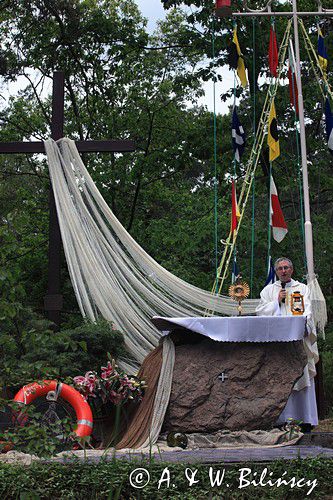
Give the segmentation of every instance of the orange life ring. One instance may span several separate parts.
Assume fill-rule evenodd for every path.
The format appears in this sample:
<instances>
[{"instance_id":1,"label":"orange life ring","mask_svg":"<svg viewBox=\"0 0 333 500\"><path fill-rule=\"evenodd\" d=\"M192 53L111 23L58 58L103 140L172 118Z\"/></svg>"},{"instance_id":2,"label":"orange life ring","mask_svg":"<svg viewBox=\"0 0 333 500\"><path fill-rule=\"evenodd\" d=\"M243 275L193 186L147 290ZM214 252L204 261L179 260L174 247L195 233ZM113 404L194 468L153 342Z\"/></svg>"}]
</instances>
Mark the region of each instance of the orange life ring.
<instances>
[{"instance_id":1,"label":"orange life ring","mask_svg":"<svg viewBox=\"0 0 333 500\"><path fill-rule=\"evenodd\" d=\"M69 385L58 382L54 380L45 380L41 383L35 382L22 387L14 397L14 401L27 405L33 401L38 397L45 396L53 391L56 397L60 396L70 404L74 408L77 419L77 427L74 431L78 437L90 436L93 426L93 418L91 409L88 403L82 394Z\"/></svg>"}]
</instances>

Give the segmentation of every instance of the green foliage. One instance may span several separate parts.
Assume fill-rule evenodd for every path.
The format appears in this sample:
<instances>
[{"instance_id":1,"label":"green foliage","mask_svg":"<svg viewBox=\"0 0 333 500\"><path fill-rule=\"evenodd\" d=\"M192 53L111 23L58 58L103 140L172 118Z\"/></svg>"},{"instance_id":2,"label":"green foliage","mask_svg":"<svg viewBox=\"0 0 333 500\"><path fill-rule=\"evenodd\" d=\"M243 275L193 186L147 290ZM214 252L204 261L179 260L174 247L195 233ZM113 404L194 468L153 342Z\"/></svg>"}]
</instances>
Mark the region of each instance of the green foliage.
<instances>
[{"instance_id":1,"label":"green foliage","mask_svg":"<svg viewBox=\"0 0 333 500\"><path fill-rule=\"evenodd\" d=\"M116 358L124 353L123 335L118 331L113 329L112 323L102 320L95 323L85 322L78 327L58 332L51 331L49 322L36 316L31 310L21 308L14 322L0 322L2 333L0 337L0 379L2 388L11 388L11 392L32 381L47 378L63 378L78 375L89 370L98 370L106 360L108 351Z\"/></svg>"},{"instance_id":2,"label":"green foliage","mask_svg":"<svg viewBox=\"0 0 333 500\"><path fill-rule=\"evenodd\" d=\"M209 498L216 500L221 498L232 499L251 499L262 498L267 500L279 498L302 499L307 497L310 486L294 487L287 486L273 487L248 486L239 490L240 469L249 468L253 471L250 480L259 479L261 473L266 466L273 478L304 478L312 482L316 479L318 483L308 498L328 498L332 492L331 479L333 471L333 460L315 459L275 461L267 465L252 463L227 464L219 463L209 465L188 463L176 464L151 461L117 460L97 464L72 462L66 465L55 463L34 463L28 467L0 464L0 490L1 498L30 498L47 499L51 498L68 499L104 499L108 498L127 499L163 499L167 498L191 500ZM151 477L149 483L141 489L135 489L130 483L129 479L131 472L140 467L146 469ZM209 478L209 467L215 472L225 470L225 479L220 487L212 487ZM159 489L158 484L166 468L170 474L170 485L162 481ZM185 473L186 468L189 478L196 469L195 482L191 487Z\"/></svg>"},{"instance_id":3,"label":"green foliage","mask_svg":"<svg viewBox=\"0 0 333 500\"><path fill-rule=\"evenodd\" d=\"M4 411L4 408L11 409L11 424L4 432L0 432L0 454L7 445L13 446L16 451L22 452L40 457L49 457L54 456L57 452L72 448L75 437L73 433L73 421L68 417L63 418L61 421L44 423L43 419L44 415L38 412L33 405L23 406L14 402L9 403L0 399L0 412Z\"/></svg>"}]
</instances>

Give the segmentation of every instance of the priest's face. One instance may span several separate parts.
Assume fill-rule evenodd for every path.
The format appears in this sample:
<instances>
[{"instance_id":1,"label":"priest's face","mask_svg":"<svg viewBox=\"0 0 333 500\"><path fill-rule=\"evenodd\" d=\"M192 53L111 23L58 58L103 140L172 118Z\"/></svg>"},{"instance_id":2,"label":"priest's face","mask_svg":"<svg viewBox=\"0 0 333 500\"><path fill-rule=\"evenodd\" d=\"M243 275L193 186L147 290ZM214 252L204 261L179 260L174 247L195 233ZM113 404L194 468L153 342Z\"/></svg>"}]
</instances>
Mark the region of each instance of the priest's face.
<instances>
[{"instance_id":1,"label":"priest's face","mask_svg":"<svg viewBox=\"0 0 333 500\"><path fill-rule=\"evenodd\" d=\"M286 283L290 281L293 273L293 266L292 268L288 262L289 261L280 261L277 266L276 270L275 270L278 277L281 282L285 282Z\"/></svg>"}]
</instances>

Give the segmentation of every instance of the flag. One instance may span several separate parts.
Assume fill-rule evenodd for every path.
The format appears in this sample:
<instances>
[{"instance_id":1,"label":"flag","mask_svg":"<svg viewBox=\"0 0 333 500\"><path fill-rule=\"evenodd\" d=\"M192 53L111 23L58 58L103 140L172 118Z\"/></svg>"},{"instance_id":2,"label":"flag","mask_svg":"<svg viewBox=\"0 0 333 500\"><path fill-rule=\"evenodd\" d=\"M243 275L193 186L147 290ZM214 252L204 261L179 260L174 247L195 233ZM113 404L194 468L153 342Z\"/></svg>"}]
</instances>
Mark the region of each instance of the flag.
<instances>
[{"instance_id":1,"label":"flag","mask_svg":"<svg viewBox=\"0 0 333 500\"><path fill-rule=\"evenodd\" d=\"M326 75L328 62L328 58L326 49L323 35L320 28L318 28L318 57L320 66L324 74L325 75Z\"/></svg>"},{"instance_id":2,"label":"flag","mask_svg":"<svg viewBox=\"0 0 333 500\"><path fill-rule=\"evenodd\" d=\"M276 34L274 25L272 24L270 28L269 52L268 54L269 62L269 66L271 74L274 78L278 76L277 72L278 64L278 51Z\"/></svg>"},{"instance_id":3,"label":"flag","mask_svg":"<svg viewBox=\"0 0 333 500\"><path fill-rule=\"evenodd\" d=\"M293 105L295 109L297 114L299 113L298 98L298 88L297 83L296 66L294 54L293 47L291 40L290 39L289 46L289 64L288 73L289 85L290 101L292 105Z\"/></svg>"},{"instance_id":4,"label":"flag","mask_svg":"<svg viewBox=\"0 0 333 500\"><path fill-rule=\"evenodd\" d=\"M221 17L227 17L232 15L231 4L231 0L216 0L216 10L215 12L216 16Z\"/></svg>"},{"instance_id":5,"label":"flag","mask_svg":"<svg viewBox=\"0 0 333 500\"><path fill-rule=\"evenodd\" d=\"M245 148L245 133L243 128L240 122L236 111L236 107L233 108L232 123L232 141L234 152L235 158L239 163Z\"/></svg>"},{"instance_id":6,"label":"flag","mask_svg":"<svg viewBox=\"0 0 333 500\"><path fill-rule=\"evenodd\" d=\"M234 181L232 181L232 210L231 227L231 231L233 234L234 239L235 237L235 232L237 228L239 217L240 219L240 213L238 207L236 194L236 190Z\"/></svg>"},{"instance_id":7,"label":"flag","mask_svg":"<svg viewBox=\"0 0 333 500\"><path fill-rule=\"evenodd\" d=\"M276 278L275 270L274 268L274 264L271 256L270 255L267 277L265 282L265 286L269 285L267 284L272 284L275 282Z\"/></svg>"},{"instance_id":8,"label":"flag","mask_svg":"<svg viewBox=\"0 0 333 500\"><path fill-rule=\"evenodd\" d=\"M329 100L330 99L326 98L325 107L326 127L326 133L328 144L329 151L333 154L333 118L330 105Z\"/></svg>"},{"instance_id":9,"label":"flag","mask_svg":"<svg viewBox=\"0 0 333 500\"><path fill-rule=\"evenodd\" d=\"M272 175L270 178L270 223L272 230L273 238L279 243L281 242L288 232L287 225L284 218L281 208L276 187Z\"/></svg>"},{"instance_id":10,"label":"flag","mask_svg":"<svg viewBox=\"0 0 333 500\"><path fill-rule=\"evenodd\" d=\"M232 284L234 284L236 280L239 275L239 270L237 264L237 258L235 254L234 257L232 269Z\"/></svg>"},{"instance_id":11,"label":"flag","mask_svg":"<svg viewBox=\"0 0 333 500\"><path fill-rule=\"evenodd\" d=\"M271 105L269 116L268 129L268 137L267 141L269 148L269 161L275 160L280 154L279 136L278 135L277 121L275 107L274 100L273 98Z\"/></svg>"},{"instance_id":12,"label":"flag","mask_svg":"<svg viewBox=\"0 0 333 500\"><path fill-rule=\"evenodd\" d=\"M236 70L239 78L243 87L247 87L247 79L244 60L239 44L237 34L237 28L235 25L233 32L233 38L228 51L228 62L231 68Z\"/></svg>"}]
</instances>

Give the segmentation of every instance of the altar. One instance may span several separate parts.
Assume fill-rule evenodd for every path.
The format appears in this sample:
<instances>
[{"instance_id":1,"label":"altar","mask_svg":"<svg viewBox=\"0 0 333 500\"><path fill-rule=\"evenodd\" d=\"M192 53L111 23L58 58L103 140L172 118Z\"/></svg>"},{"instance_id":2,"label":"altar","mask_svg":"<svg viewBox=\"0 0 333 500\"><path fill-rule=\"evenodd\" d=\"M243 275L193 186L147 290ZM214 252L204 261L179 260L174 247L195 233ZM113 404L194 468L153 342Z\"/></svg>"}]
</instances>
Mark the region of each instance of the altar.
<instances>
[{"instance_id":1,"label":"altar","mask_svg":"<svg viewBox=\"0 0 333 500\"><path fill-rule=\"evenodd\" d=\"M155 317L151 320L164 336L170 336L175 345L175 359L170 397L165 416L163 427L166 431L175 430L186 432L213 432L218 429L237 430L268 429L286 421L288 417L317 425L317 412L313 381L310 386L300 391L293 390L294 385L302 375L307 363L307 358L303 345L303 340L306 330L306 318L302 316L283 317L243 316L241 317L208 317L174 318Z\"/></svg>"}]
</instances>

